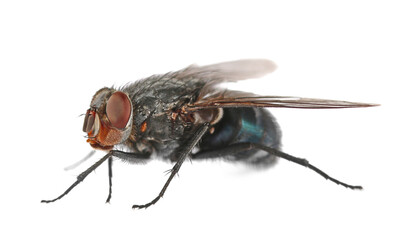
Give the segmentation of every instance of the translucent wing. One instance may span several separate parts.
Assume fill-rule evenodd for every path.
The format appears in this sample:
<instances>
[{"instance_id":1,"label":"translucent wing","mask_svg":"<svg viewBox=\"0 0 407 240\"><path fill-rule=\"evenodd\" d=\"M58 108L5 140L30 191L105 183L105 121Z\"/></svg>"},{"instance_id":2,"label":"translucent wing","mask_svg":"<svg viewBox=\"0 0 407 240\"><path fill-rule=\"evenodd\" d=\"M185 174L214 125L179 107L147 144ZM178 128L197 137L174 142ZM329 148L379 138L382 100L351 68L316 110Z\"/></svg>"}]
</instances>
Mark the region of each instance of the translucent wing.
<instances>
[{"instance_id":1,"label":"translucent wing","mask_svg":"<svg viewBox=\"0 0 407 240\"><path fill-rule=\"evenodd\" d=\"M277 67L273 62L268 60L262 59L244 59L246 60L241 60L226 62L210 65L202 66L192 65L178 72L176 76L179 79L185 79L192 78L199 79L205 83L199 93L198 100L209 94L213 92L214 86L223 82L231 82L253 78L258 78L263 76L274 71Z\"/></svg>"},{"instance_id":2,"label":"translucent wing","mask_svg":"<svg viewBox=\"0 0 407 240\"><path fill-rule=\"evenodd\" d=\"M235 61L225 62L209 65L204 66L192 65L183 70L179 75L181 77L195 76L199 76L206 79L210 82L217 83L225 81L235 81L242 80L250 78L258 78L263 76L274 71L277 67L272 61L264 59L244 59Z\"/></svg>"},{"instance_id":3,"label":"translucent wing","mask_svg":"<svg viewBox=\"0 0 407 240\"><path fill-rule=\"evenodd\" d=\"M199 94L195 102L187 106L189 111L193 111L201 109L214 108L239 107L269 107L292 108L320 109L337 108L348 108L367 107L378 106L373 104L321 99L293 97L279 96L260 96L250 93L226 90L219 90L215 85L225 82L230 82L253 78L258 78L272 72L278 67L271 61L263 59L247 59L202 66L193 65L178 72L176 77L179 79L199 79L204 82L203 87L199 90Z\"/></svg>"},{"instance_id":4,"label":"translucent wing","mask_svg":"<svg viewBox=\"0 0 407 240\"><path fill-rule=\"evenodd\" d=\"M377 104L372 104L353 102L333 100L309 98L278 96L259 96L249 93L225 90L224 91L206 96L192 104L188 105L188 110L193 111L202 109L215 108L240 107L262 107L285 108L293 108L316 109L348 108L370 107L377 106Z\"/></svg>"}]
</instances>

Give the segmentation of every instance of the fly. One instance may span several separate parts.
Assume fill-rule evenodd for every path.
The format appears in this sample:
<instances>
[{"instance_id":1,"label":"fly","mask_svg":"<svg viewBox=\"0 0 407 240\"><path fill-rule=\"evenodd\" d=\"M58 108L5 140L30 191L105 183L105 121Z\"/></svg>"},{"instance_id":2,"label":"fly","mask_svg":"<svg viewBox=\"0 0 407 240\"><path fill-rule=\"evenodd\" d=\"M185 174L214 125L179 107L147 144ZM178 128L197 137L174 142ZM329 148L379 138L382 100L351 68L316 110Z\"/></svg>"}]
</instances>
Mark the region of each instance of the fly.
<instances>
[{"instance_id":1,"label":"fly","mask_svg":"<svg viewBox=\"0 0 407 240\"><path fill-rule=\"evenodd\" d=\"M276 96L261 96L250 93L218 88L221 83L261 77L275 70L276 66L272 61L260 59L253 59L228 62L204 66L193 65L181 70L160 75L154 75L117 89L111 88L103 88L96 92L85 115L83 130L87 135L87 141L93 149L106 151L107 154L79 175L74 183L57 198L50 200L44 200L40 202L49 203L61 199L104 162L108 161L109 179L109 192L106 202L110 202L112 191L112 164L113 158L135 163L145 162L151 159L154 154L163 159L167 159L174 163L167 180L158 195L151 201L145 204L131 206L138 209L150 207L163 197L171 181L178 172L186 158L197 160L223 158L233 162L239 162L262 168L269 167L275 162L277 157L287 160L308 168L330 181L351 189L362 189L361 186L347 184L332 177L311 164L305 159L296 157L281 151L281 132L275 119L265 108L269 107L280 108L325 109L370 107L378 105L353 102L308 98ZM122 152L119 148L128 150Z\"/></svg>"}]
</instances>

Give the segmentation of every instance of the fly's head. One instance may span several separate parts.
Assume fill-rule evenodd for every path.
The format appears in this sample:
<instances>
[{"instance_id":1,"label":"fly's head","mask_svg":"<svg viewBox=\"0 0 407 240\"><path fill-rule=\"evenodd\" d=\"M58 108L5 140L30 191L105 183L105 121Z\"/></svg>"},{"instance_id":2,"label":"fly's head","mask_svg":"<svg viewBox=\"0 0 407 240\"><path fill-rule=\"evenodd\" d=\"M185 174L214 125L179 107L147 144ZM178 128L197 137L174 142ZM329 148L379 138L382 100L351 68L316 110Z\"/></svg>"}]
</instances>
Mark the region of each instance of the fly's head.
<instances>
[{"instance_id":1,"label":"fly's head","mask_svg":"<svg viewBox=\"0 0 407 240\"><path fill-rule=\"evenodd\" d=\"M87 133L88 137L87 142L89 142L92 147L96 149L107 150L111 150L113 146L125 142L130 135L132 126L132 120L133 110L130 98L125 92L119 91L109 88L104 88L95 93L91 102L90 107L87 111L84 120L83 131Z\"/></svg>"}]
</instances>

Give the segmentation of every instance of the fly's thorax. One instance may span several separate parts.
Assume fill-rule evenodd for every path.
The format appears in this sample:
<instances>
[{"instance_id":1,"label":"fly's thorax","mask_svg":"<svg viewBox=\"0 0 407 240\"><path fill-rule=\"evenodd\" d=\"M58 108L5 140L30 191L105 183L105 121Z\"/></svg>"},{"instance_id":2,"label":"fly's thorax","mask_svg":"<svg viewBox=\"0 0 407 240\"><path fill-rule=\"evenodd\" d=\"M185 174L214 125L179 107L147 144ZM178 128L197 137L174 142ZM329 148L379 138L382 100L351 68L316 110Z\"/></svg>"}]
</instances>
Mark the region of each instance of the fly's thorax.
<instances>
[{"instance_id":1,"label":"fly's thorax","mask_svg":"<svg viewBox=\"0 0 407 240\"><path fill-rule=\"evenodd\" d=\"M131 132L133 109L131 101L127 93L110 88L101 88L93 97L90 106L86 113L83 127L83 131L87 133L88 137L87 143L88 142L96 149L111 150L116 145L122 143L127 140Z\"/></svg>"},{"instance_id":2,"label":"fly's thorax","mask_svg":"<svg viewBox=\"0 0 407 240\"><path fill-rule=\"evenodd\" d=\"M224 112L222 108L216 108L204 109L196 111L187 111L185 106L175 109L170 112L170 116L169 118L172 123L173 128L177 126L183 130L191 130L195 129L203 124L208 123L212 126L217 124L221 120L223 116L223 112ZM209 131L212 135L214 131L214 127L211 127Z\"/></svg>"}]
</instances>

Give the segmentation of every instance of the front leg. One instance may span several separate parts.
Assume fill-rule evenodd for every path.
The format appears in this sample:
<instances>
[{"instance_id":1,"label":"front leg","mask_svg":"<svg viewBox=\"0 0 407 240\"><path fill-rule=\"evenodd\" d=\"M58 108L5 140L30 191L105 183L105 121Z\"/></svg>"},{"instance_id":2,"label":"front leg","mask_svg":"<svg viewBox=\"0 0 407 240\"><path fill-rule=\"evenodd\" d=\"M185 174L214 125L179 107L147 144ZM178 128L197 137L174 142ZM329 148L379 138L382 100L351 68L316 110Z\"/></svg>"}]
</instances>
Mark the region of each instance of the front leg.
<instances>
[{"instance_id":1,"label":"front leg","mask_svg":"<svg viewBox=\"0 0 407 240\"><path fill-rule=\"evenodd\" d=\"M106 203L110 203L110 201L112 193L112 173L113 156L119 158L120 159L124 161L128 161L132 163L144 163L145 160L149 158L151 154L147 152L145 153L130 153L117 150L113 150L114 152L112 157L111 155L108 160L108 165L109 185L109 193L107 198Z\"/></svg>"},{"instance_id":2,"label":"front leg","mask_svg":"<svg viewBox=\"0 0 407 240\"><path fill-rule=\"evenodd\" d=\"M81 182L93 171L99 167L102 163L108 159L109 159L109 195L107 201L107 203L110 199L111 195L111 176L112 178L111 169L111 165L112 167L111 161L112 157L117 157L121 159L127 160L131 160L134 162L144 162L144 160L150 156L150 154L140 153L128 153L121 151L115 150L111 150L103 157L86 170L80 174L78 176L76 181L67 189L61 195L54 199L50 200L43 200L40 202L45 203L49 203L54 202L62 198L66 195Z\"/></svg>"},{"instance_id":3,"label":"front leg","mask_svg":"<svg viewBox=\"0 0 407 240\"><path fill-rule=\"evenodd\" d=\"M109 183L109 192L108 196L106 200L106 203L110 203L110 201L112 193L112 170L113 158L111 157L109 157L108 162L108 167Z\"/></svg>"},{"instance_id":4,"label":"front leg","mask_svg":"<svg viewBox=\"0 0 407 240\"><path fill-rule=\"evenodd\" d=\"M156 198L155 198L150 202L146 204L142 205L133 205L132 208L139 208L137 209L147 208L152 205L156 203L161 198L162 198L171 181L173 178L178 172L181 166L186 158L191 152L201 139L204 134L205 134L209 127L209 123L206 123L200 127L194 134L190 140L187 144L180 152L177 156L176 160L176 164L173 167L170 172L171 173L168 179L160 192Z\"/></svg>"}]
</instances>

